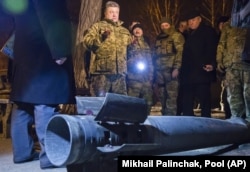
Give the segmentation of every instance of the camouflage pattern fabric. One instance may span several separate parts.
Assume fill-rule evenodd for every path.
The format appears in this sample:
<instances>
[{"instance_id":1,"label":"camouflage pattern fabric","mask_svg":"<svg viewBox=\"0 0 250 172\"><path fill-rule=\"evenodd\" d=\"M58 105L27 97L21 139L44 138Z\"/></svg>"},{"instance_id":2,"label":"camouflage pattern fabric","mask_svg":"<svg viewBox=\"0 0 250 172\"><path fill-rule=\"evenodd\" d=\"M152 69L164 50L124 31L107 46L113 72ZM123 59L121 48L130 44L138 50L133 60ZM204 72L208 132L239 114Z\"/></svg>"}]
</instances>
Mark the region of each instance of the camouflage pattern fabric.
<instances>
[{"instance_id":1,"label":"camouflage pattern fabric","mask_svg":"<svg viewBox=\"0 0 250 172\"><path fill-rule=\"evenodd\" d=\"M130 34L128 30L122 26L122 21L115 23L109 20L105 20L95 23L87 32L84 36L82 41L87 48L95 54L95 59L91 64L93 67L89 74L120 74L125 75L127 72L127 46L131 43L132 39ZM105 31L109 31L110 35L104 40L102 35Z\"/></svg>"},{"instance_id":2,"label":"camouflage pattern fabric","mask_svg":"<svg viewBox=\"0 0 250 172\"><path fill-rule=\"evenodd\" d=\"M88 30L84 36L82 41L88 50L92 52L90 63L90 71L89 71L91 79L90 88L90 92L92 96L105 96L105 92L110 92L123 94L127 94L126 85L127 63L127 46L132 42L132 38L129 32L126 28L122 26L123 22L122 21L114 22L110 20L105 19L94 24ZM104 39L103 34L108 31L109 35Z\"/></svg>"},{"instance_id":3,"label":"camouflage pattern fabric","mask_svg":"<svg viewBox=\"0 0 250 172\"><path fill-rule=\"evenodd\" d=\"M184 40L185 42L183 35L175 30L174 28L170 28L169 34L166 34L162 33L159 35L158 35L155 46L155 69L158 70L170 68L175 69L179 69L181 66L182 56L183 48Z\"/></svg>"},{"instance_id":4,"label":"camouflage pattern fabric","mask_svg":"<svg viewBox=\"0 0 250 172\"><path fill-rule=\"evenodd\" d=\"M141 82L134 80L129 80L131 81L127 81L128 88L128 95L130 96L142 98L146 100L147 101L148 109L148 115L150 114L151 108L153 104L153 93L152 86L151 82L147 81L145 82Z\"/></svg>"},{"instance_id":5,"label":"camouflage pattern fabric","mask_svg":"<svg viewBox=\"0 0 250 172\"><path fill-rule=\"evenodd\" d=\"M143 37L139 37L136 41L129 45L128 49L127 64L128 68L127 75L127 83L128 95L131 96L142 98L144 98L149 106L152 106L153 102L153 91L152 89L153 71L152 56L150 48L148 44L144 39Z\"/></svg>"},{"instance_id":6,"label":"camouflage pattern fabric","mask_svg":"<svg viewBox=\"0 0 250 172\"><path fill-rule=\"evenodd\" d=\"M216 58L218 65L224 65L226 73L225 80L225 86L227 90L227 97L230 107L232 113L232 117L239 117L246 118L250 122L250 63L244 62L241 57L243 49L245 44L247 29L245 28L239 28L230 26L230 21L225 24L223 28L217 49L217 56Z\"/></svg>"},{"instance_id":7,"label":"camouflage pattern fabric","mask_svg":"<svg viewBox=\"0 0 250 172\"><path fill-rule=\"evenodd\" d=\"M226 80L225 80L227 87L226 86L228 97L229 103L232 115L232 116L237 117L246 118L250 123L250 70L230 69L229 68L226 72Z\"/></svg>"},{"instance_id":8,"label":"camouflage pattern fabric","mask_svg":"<svg viewBox=\"0 0 250 172\"><path fill-rule=\"evenodd\" d=\"M248 69L249 71L249 66L244 63L242 63L241 57L242 53L245 43L245 41L247 30L246 28L242 28L232 27L230 25L230 21L226 22L221 33L221 36L218 44L216 60L218 65L221 64L226 68L234 66L237 68L243 68L247 70Z\"/></svg>"},{"instance_id":9,"label":"camouflage pattern fabric","mask_svg":"<svg viewBox=\"0 0 250 172\"><path fill-rule=\"evenodd\" d=\"M161 111L162 115L176 115L177 111L177 105L178 87L178 81L176 80L172 80L172 81L167 83L163 86L160 86L158 85L159 98L161 102L162 106L162 110Z\"/></svg>"},{"instance_id":10,"label":"camouflage pattern fabric","mask_svg":"<svg viewBox=\"0 0 250 172\"><path fill-rule=\"evenodd\" d=\"M155 46L154 63L155 63L154 67L155 73L155 81L159 88L159 96L158 96L161 102L162 106L162 115L176 115L177 107L178 86L179 84L178 79L172 78L172 73L175 69L179 70L181 66L183 47L184 42L184 38L182 34L178 32L172 27L171 27L168 33L169 34L161 33L161 34L157 36L157 38Z\"/></svg>"},{"instance_id":11,"label":"camouflage pattern fabric","mask_svg":"<svg viewBox=\"0 0 250 172\"><path fill-rule=\"evenodd\" d=\"M126 81L126 77L122 75L95 75L91 76L90 92L91 96L100 97L105 97L106 93L109 92L127 95Z\"/></svg>"}]
</instances>

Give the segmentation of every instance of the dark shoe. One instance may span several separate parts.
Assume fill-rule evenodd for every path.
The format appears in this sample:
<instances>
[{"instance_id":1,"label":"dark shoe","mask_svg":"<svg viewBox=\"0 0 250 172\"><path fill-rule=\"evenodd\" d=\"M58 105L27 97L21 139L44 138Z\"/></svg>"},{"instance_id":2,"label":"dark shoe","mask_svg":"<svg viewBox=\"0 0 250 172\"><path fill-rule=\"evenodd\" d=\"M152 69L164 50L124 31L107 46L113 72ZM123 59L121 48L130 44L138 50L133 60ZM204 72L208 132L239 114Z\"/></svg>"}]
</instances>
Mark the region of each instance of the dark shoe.
<instances>
[{"instance_id":1,"label":"dark shoe","mask_svg":"<svg viewBox=\"0 0 250 172\"><path fill-rule=\"evenodd\" d=\"M14 160L14 163L18 164L32 161L39 160L39 152L35 152L30 156L32 157L22 160Z\"/></svg>"}]
</instances>

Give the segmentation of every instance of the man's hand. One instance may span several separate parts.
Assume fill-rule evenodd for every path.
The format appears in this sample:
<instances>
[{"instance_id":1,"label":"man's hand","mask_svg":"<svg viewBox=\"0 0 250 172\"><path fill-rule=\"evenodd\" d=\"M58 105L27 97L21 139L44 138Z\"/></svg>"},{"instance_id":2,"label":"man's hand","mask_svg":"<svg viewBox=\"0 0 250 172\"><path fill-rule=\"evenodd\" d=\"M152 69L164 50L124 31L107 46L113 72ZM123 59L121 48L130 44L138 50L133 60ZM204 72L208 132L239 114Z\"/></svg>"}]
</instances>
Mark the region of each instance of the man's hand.
<instances>
[{"instance_id":1,"label":"man's hand","mask_svg":"<svg viewBox=\"0 0 250 172\"><path fill-rule=\"evenodd\" d=\"M55 60L55 61L58 65L62 65L67 59L66 57L62 57L62 58Z\"/></svg>"},{"instance_id":2,"label":"man's hand","mask_svg":"<svg viewBox=\"0 0 250 172\"><path fill-rule=\"evenodd\" d=\"M174 69L172 72L172 78L177 79L179 74L179 70L178 69Z\"/></svg>"},{"instance_id":3,"label":"man's hand","mask_svg":"<svg viewBox=\"0 0 250 172\"><path fill-rule=\"evenodd\" d=\"M110 31L108 30L107 30L103 32L102 35L102 41L106 40L109 36L110 35Z\"/></svg>"},{"instance_id":4,"label":"man's hand","mask_svg":"<svg viewBox=\"0 0 250 172\"><path fill-rule=\"evenodd\" d=\"M217 66L217 71L219 71L221 73L225 73L225 68L223 64L221 63L220 62Z\"/></svg>"},{"instance_id":5,"label":"man's hand","mask_svg":"<svg viewBox=\"0 0 250 172\"><path fill-rule=\"evenodd\" d=\"M137 44L138 42L138 38L133 35L132 38L132 44Z\"/></svg>"},{"instance_id":6,"label":"man's hand","mask_svg":"<svg viewBox=\"0 0 250 172\"><path fill-rule=\"evenodd\" d=\"M205 71L209 72L213 71L213 66L211 65L204 65L203 68Z\"/></svg>"}]
</instances>

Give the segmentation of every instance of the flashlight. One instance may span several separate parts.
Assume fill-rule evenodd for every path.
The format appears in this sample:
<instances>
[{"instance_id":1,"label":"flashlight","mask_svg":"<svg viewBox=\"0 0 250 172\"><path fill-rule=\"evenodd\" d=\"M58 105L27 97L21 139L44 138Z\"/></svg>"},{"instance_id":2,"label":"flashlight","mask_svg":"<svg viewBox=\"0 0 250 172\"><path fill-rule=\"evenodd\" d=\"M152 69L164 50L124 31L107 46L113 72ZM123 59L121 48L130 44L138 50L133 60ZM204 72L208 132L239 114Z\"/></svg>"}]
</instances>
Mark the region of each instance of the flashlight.
<instances>
[{"instance_id":1,"label":"flashlight","mask_svg":"<svg viewBox=\"0 0 250 172\"><path fill-rule=\"evenodd\" d=\"M136 66L139 71L141 71L145 70L146 67L144 63L142 62L138 62Z\"/></svg>"}]
</instances>

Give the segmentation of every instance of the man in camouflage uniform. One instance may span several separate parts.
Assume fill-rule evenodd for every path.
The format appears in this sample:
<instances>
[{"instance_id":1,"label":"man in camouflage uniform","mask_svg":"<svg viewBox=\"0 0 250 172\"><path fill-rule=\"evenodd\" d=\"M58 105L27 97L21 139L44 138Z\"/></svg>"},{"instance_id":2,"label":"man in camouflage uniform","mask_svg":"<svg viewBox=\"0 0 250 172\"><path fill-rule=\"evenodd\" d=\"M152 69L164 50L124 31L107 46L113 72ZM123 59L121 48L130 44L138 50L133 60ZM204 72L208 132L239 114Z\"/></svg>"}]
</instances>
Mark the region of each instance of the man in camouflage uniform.
<instances>
[{"instance_id":1,"label":"man in camouflage uniform","mask_svg":"<svg viewBox=\"0 0 250 172\"><path fill-rule=\"evenodd\" d=\"M227 90L228 99L232 115L232 117L237 117L246 118L250 122L250 63L242 59L243 50L245 45L246 39L248 39L250 39L249 36L247 37L247 28L242 28L232 27L230 24L231 20L227 22L223 28L217 49L217 58L216 56L217 64L217 70L222 72L226 71L225 82Z\"/></svg>"},{"instance_id":2,"label":"man in camouflage uniform","mask_svg":"<svg viewBox=\"0 0 250 172\"><path fill-rule=\"evenodd\" d=\"M231 117L231 112L229 104L227 98L227 94L225 82L225 71L218 71L217 69L217 77L220 82L221 86L220 101L220 110L225 112L225 118L227 119ZM221 32L225 24L230 18L229 16L221 16L218 20L217 24L218 30L218 43L221 35ZM221 54L218 49L217 54ZM219 56L218 57L219 59Z\"/></svg>"},{"instance_id":3,"label":"man in camouflage uniform","mask_svg":"<svg viewBox=\"0 0 250 172\"><path fill-rule=\"evenodd\" d=\"M153 71L152 56L150 48L148 43L145 39L144 35L143 34L143 30L141 24L137 23L132 26L131 30L133 37L133 42L129 45L128 49L127 64L128 67L127 82L128 95L131 96L142 98L144 98L147 102L149 109L149 113L153 102L153 91L152 89Z\"/></svg>"},{"instance_id":4,"label":"man in camouflage uniform","mask_svg":"<svg viewBox=\"0 0 250 172\"><path fill-rule=\"evenodd\" d=\"M171 24L171 20L165 17L160 21L161 32L156 39L154 60L155 64L154 68L155 72L155 81L158 86L159 98L161 102L162 108L162 115L176 115L177 107L178 84L178 80L179 70L181 66L182 53L183 49L184 39L183 35L179 32L175 30L175 28Z\"/></svg>"},{"instance_id":5,"label":"man in camouflage uniform","mask_svg":"<svg viewBox=\"0 0 250 172\"><path fill-rule=\"evenodd\" d=\"M122 26L123 22L119 20L119 14L120 8L118 3L109 0L106 4L105 15L104 19L96 23L87 31L86 35L84 35L83 42L88 49L93 52L94 56L92 56L90 67L90 74L91 78L90 89L91 96L104 97L108 91L109 92L120 94L127 94L126 84L127 62L127 47L131 42L132 39L128 29Z\"/></svg>"}]
</instances>

